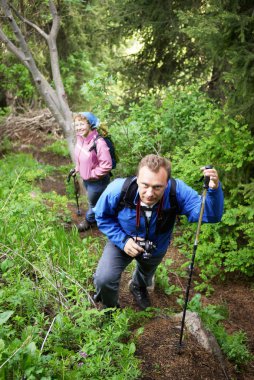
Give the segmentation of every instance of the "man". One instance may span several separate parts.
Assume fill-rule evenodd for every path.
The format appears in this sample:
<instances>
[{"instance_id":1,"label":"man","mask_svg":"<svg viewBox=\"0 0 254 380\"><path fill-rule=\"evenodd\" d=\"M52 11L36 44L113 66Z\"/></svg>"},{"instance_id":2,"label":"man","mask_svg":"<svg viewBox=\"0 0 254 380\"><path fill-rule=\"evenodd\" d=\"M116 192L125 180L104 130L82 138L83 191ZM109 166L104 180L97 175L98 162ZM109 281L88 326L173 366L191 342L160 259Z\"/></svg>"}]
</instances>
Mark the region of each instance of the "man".
<instances>
[{"instance_id":1,"label":"man","mask_svg":"<svg viewBox=\"0 0 254 380\"><path fill-rule=\"evenodd\" d=\"M119 285L122 272L135 258L136 268L130 284L130 290L140 308L145 309L151 305L147 289L151 282L157 267L165 255L170 242L175 220L176 213L187 216L189 222L197 222L199 217L201 202L201 196L182 181L170 179L171 171L171 163L166 159L152 154L144 157L139 165L136 179L129 185L129 189L136 185L135 192L132 199L123 200L123 186L126 180L121 178L117 179L110 184L99 199L94 210L98 227L109 239L105 247L94 277L96 292L95 300L101 302L106 307L118 307ZM216 169L205 169L203 173L210 178L203 217L203 222L215 223L220 221L223 213L223 194ZM144 248L142 241L150 242ZM129 190L124 186L127 194Z\"/></svg>"}]
</instances>

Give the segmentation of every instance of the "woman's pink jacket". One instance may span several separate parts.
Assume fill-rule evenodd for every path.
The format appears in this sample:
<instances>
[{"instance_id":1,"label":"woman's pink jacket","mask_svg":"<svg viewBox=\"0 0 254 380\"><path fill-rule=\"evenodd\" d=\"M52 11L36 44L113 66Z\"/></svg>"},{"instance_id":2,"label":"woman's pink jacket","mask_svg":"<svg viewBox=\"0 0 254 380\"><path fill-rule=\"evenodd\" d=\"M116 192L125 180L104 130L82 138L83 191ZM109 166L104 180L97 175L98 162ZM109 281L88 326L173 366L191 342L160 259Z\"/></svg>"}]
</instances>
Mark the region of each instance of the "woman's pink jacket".
<instances>
[{"instance_id":1,"label":"woman's pink jacket","mask_svg":"<svg viewBox=\"0 0 254 380\"><path fill-rule=\"evenodd\" d=\"M80 173L81 177L85 180L95 180L105 176L111 171L112 167L112 161L108 146L104 139L100 138L96 140L96 149L89 150L93 146L95 138L99 135L96 129L89 136L85 138L77 134L77 140L75 148L75 156L76 166L75 170Z\"/></svg>"}]
</instances>

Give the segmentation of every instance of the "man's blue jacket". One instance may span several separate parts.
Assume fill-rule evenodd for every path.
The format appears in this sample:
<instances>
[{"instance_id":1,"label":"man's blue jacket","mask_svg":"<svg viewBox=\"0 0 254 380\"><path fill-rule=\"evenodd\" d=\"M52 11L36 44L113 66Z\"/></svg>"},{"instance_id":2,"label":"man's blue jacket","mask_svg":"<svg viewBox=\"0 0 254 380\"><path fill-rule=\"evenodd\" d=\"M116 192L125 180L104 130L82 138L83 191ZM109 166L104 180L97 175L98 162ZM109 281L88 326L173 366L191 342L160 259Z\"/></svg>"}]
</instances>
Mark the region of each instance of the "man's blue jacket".
<instances>
[{"instance_id":1,"label":"man's blue jacket","mask_svg":"<svg viewBox=\"0 0 254 380\"><path fill-rule=\"evenodd\" d=\"M140 226L137 232L136 227L136 210L128 208L118 209L121 192L125 179L119 178L109 184L105 191L101 195L94 209L97 225L101 232L107 236L110 241L122 250L123 249L129 236L138 236L145 239L146 235L145 218L141 214L140 221ZM176 194L179 211L178 214L187 216L189 222L198 222L201 206L201 197L197 192L180 180L176 178ZM218 188L214 190L209 188L207 192L203 217L203 222L214 223L218 222L222 219L224 201L223 192L220 184ZM158 203L153 208L152 216L149 225L149 234L148 239L153 242L156 246L152 254L157 256L164 255L170 243L173 227L173 225L167 232L156 234L156 227ZM163 211L170 208L169 192L170 192L171 181L170 179L164 193ZM138 191L133 203L136 204L139 196Z\"/></svg>"}]
</instances>

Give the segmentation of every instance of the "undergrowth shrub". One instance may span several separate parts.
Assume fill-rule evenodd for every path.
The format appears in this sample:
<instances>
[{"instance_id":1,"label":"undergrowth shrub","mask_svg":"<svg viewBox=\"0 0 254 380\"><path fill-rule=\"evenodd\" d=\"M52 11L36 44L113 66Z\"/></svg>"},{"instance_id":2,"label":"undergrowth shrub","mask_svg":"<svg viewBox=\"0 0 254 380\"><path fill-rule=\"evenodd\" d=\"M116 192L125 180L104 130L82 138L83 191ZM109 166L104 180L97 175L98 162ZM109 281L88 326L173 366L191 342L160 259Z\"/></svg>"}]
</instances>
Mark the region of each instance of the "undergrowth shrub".
<instances>
[{"instance_id":1,"label":"undergrowth shrub","mask_svg":"<svg viewBox=\"0 0 254 380\"><path fill-rule=\"evenodd\" d=\"M52 143L52 144L45 146L42 151L47 152L52 152L61 156L65 157L69 157L70 153L69 152L68 146L66 140L62 139L60 139L53 142Z\"/></svg>"},{"instance_id":2,"label":"undergrowth shrub","mask_svg":"<svg viewBox=\"0 0 254 380\"><path fill-rule=\"evenodd\" d=\"M96 378L135 379L139 376L138 360L134 357L135 345L133 340L127 341L130 335L131 312L116 313L114 323L109 324L104 313L95 309L91 296L93 288L92 279L104 239L87 237L81 240L75 226L67 232L64 226L62 211L67 208L67 198L58 196L55 192L43 194L35 185L35 181L45 177L55 169L38 163L29 155L17 154L8 156L1 160L0 173L2 180L0 184L0 208L3 223L0 224L0 246L1 254L0 269L1 273L0 288L0 378L53 379L59 378L72 379Z\"/></svg>"},{"instance_id":3,"label":"undergrowth shrub","mask_svg":"<svg viewBox=\"0 0 254 380\"><path fill-rule=\"evenodd\" d=\"M173 264L173 260L171 259L166 259L165 262L161 263L158 267L156 271L155 281L158 286L164 290L165 294L170 295L181 292L181 288L180 287L173 284L170 284L170 277L174 275L174 271L170 268Z\"/></svg>"},{"instance_id":4,"label":"undergrowth shrub","mask_svg":"<svg viewBox=\"0 0 254 380\"><path fill-rule=\"evenodd\" d=\"M174 156L174 171L176 176L184 179L188 184L202 192L201 183L198 189L198 169L208 163L214 164L219 173L225 196L225 206L222 221L218 224L211 224L202 226L197 256L197 264L201 271L200 277L202 281L198 289L210 288L209 281L218 274L224 276L225 272L239 271L249 276L253 276L254 266L253 244L254 238L253 226L254 220L254 214L251 203L250 191L243 190L249 187L247 183L251 180L250 169L254 159L254 142L246 125L241 125L235 121L223 116L222 112L217 111L210 122L204 126L203 134L192 147L177 147ZM190 234L196 227L188 227L183 222L183 235L180 239L185 250L189 244Z\"/></svg>"},{"instance_id":5,"label":"undergrowth shrub","mask_svg":"<svg viewBox=\"0 0 254 380\"><path fill-rule=\"evenodd\" d=\"M197 256L197 264L201 269L200 284L200 289L212 291L211 280L218 275L224 276L226 272L240 272L250 277L254 272L254 231L253 227L254 219L253 211L254 191L253 165L254 161L254 142L250 126L246 124L244 118L240 114L233 118L229 116L225 110L220 108L195 86L184 87L173 87L150 91L146 96L142 96L139 102L132 103L125 107L116 102L105 101L106 112L103 116L103 120L107 116L111 134L114 138L116 149L120 152L116 175L122 177L134 174L139 160L145 155L151 153L159 154L170 158L172 162L172 175L183 180L199 192L202 193L202 185L199 181L201 174L200 168L210 163L218 170L225 196L225 207L222 221L217 225L203 226ZM195 226L190 227L183 223L182 235L180 245L184 252L189 251L190 239L193 239ZM100 106L97 111L101 108L104 99L100 99ZM91 86L90 91L94 92Z\"/></svg>"},{"instance_id":6,"label":"undergrowth shrub","mask_svg":"<svg viewBox=\"0 0 254 380\"><path fill-rule=\"evenodd\" d=\"M246 333L242 331L235 332L232 334L228 334L222 322L228 317L228 312L225 306L221 305L208 305L203 308L201 301L201 294L196 294L191 300L188 305L188 310L194 311L198 313L206 328L207 328L213 333L217 340L222 350L231 361L236 364L239 369L242 366L247 364L254 359L248 348L247 341Z\"/></svg>"},{"instance_id":7,"label":"undergrowth shrub","mask_svg":"<svg viewBox=\"0 0 254 380\"><path fill-rule=\"evenodd\" d=\"M145 155L151 153L163 155L171 159L173 177L181 178L201 194L203 185L199 181L202 174L200 168L210 163L218 170L225 197L225 208L221 223L203 226L197 256L197 264L201 271L199 290L212 290L210 283L213 278L218 275L224 276L226 272L238 271L248 276L252 276L254 272L254 252L253 247L254 237L253 186L254 141L249 127L240 115L233 119L220 109L195 87L190 87L185 89L173 88L151 93L141 99L139 103L131 104L126 117L122 120L115 121L111 127L112 134L118 137L116 144L121 154L118 168L123 176L135 173L138 162ZM194 235L196 226L188 226L182 221L182 236L175 242L180 245L183 252L190 251L190 242ZM130 147L133 148L130 156Z\"/></svg>"}]
</instances>

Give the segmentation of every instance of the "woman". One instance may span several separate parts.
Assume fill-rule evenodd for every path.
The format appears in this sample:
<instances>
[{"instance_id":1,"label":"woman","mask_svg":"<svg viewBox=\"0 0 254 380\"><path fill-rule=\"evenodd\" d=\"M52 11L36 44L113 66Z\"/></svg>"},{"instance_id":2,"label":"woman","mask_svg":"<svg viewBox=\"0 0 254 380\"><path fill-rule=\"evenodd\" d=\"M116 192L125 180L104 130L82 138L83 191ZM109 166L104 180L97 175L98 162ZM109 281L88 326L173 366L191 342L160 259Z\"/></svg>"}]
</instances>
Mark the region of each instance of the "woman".
<instances>
[{"instance_id":1,"label":"woman","mask_svg":"<svg viewBox=\"0 0 254 380\"><path fill-rule=\"evenodd\" d=\"M75 158L76 164L75 171L80 173L87 193L89 208L86 214L86 219L77 226L79 231L87 231L92 225L96 223L94 213L92 209L96 204L100 196L110 182L110 172L112 168L112 161L108 146L107 145L103 138L98 138L98 133L96 129L98 128L100 123L98 118L90 112L80 112L74 119L74 125L76 130L77 140L75 148Z\"/></svg>"}]
</instances>

